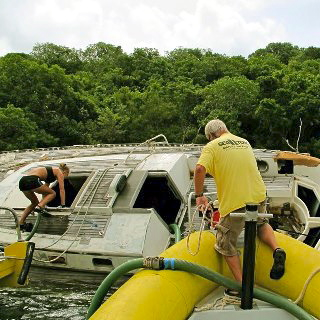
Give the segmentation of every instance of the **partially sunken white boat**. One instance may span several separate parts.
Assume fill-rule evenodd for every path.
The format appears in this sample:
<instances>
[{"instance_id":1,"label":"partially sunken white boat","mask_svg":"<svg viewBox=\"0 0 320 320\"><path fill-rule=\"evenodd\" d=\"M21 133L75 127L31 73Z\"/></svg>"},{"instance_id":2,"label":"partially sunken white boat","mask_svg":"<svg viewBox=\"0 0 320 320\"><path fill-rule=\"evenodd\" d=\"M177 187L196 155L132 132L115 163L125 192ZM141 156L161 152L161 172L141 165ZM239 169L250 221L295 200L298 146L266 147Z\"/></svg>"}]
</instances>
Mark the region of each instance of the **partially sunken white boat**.
<instances>
[{"instance_id":1,"label":"partially sunken white boat","mask_svg":"<svg viewBox=\"0 0 320 320\"><path fill-rule=\"evenodd\" d=\"M33 264L39 267L78 271L107 273L129 259L158 255L172 244L173 236L169 224L176 224L185 231L195 211L195 202L193 192L193 170L201 151L202 145L169 145L166 141L162 143L154 143L150 140L144 145L77 146L61 149L50 149L18 151L9 153L3 153L1 159L0 206L12 208L20 215L29 202L17 186L22 175L33 167L66 163L70 167L71 172L65 183L68 208L61 209L57 208L60 203L58 195L47 207L52 217L42 217L37 231L31 240L36 243ZM273 226L319 250L320 246L320 160L312 157L295 153L264 150L254 150L258 166L267 187L269 212L274 213ZM9 210L0 210L0 243L7 244L17 241L14 223ZM214 181L211 177L206 177L205 190L212 200L216 200L216 191ZM36 216L29 215L28 222L35 222ZM199 225L202 218L196 217L194 221ZM57 191L58 185L52 187Z\"/></svg>"}]
</instances>

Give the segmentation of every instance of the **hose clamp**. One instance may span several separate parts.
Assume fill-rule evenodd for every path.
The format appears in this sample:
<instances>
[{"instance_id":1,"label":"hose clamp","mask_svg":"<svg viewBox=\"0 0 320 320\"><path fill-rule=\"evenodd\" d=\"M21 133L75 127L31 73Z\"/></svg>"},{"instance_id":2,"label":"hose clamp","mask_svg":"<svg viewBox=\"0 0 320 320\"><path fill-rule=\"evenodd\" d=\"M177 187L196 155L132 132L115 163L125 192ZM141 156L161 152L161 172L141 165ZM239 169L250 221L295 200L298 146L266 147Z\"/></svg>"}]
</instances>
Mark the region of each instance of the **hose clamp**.
<instances>
[{"instance_id":1,"label":"hose clamp","mask_svg":"<svg viewBox=\"0 0 320 320\"><path fill-rule=\"evenodd\" d=\"M149 269L157 270L161 270L164 269L164 258L162 257L145 257L143 261L143 267Z\"/></svg>"}]
</instances>

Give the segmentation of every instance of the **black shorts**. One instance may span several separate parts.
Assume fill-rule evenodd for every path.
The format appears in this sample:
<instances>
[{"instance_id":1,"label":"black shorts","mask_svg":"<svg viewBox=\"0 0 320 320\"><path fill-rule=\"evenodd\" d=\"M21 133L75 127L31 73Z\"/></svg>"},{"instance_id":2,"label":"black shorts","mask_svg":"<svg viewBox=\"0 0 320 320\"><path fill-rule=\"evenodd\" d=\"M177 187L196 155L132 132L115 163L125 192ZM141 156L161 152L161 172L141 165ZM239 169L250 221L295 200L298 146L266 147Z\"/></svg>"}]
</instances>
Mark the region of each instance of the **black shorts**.
<instances>
[{"instance_id":1,"label":"black shorts","mask_svg":"<svg viewBox=\"0 0 320 320\"><path fill-rule=\"evenodd\" d=\"M32 175L28 176L25 176L20 179L19 184L19 189L22 191L28 191L41 187L43 184L38 176Z\"/></svg>"}]
</instances>

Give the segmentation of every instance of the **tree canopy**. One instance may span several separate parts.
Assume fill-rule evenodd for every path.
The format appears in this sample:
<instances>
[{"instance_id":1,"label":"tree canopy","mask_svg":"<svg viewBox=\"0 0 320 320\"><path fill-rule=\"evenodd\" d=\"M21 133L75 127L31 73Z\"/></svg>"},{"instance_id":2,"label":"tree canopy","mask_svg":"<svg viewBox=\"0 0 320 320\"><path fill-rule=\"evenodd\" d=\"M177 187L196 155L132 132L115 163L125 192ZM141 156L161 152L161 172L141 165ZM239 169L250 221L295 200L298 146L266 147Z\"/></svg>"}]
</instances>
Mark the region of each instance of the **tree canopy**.
<instances>
[{"instance_id":1,"label":"tree canopy","mask_svg":"<svg viewBox=\"0 0 320 320\"><path fill-rule=\"evenodd\" d=\"M190 143L206 143L203 128L207 120L219 118L225 121L231 132L247 138L255 148L289 149L288 143L295 145L301 129L298 151L320 156L320 47L300 48L289 43L270 43L264 48L258 49L246 58L241 56L226 56L202 49L178 48L163 55L153 48L137 48L130 54L124 52L121 47L99 42L80 50L50 43L36 44L30 54L12 53L0 57L0 151L17 149L82 144L134 142L140 142L163 132L171 142Z\"/></svg>"}]
</instances>

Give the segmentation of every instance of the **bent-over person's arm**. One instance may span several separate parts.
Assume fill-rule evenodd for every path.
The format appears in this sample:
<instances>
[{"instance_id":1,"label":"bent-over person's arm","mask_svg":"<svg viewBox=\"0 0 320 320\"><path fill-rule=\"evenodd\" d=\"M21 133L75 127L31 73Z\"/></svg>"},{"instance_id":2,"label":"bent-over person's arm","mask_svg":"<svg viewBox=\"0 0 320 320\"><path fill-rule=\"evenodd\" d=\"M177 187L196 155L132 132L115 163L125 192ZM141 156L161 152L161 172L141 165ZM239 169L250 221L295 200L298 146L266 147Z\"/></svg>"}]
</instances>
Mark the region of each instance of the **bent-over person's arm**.
<instances>
[{"instance_id":1,"label":"bent-over person's arm","mask_svg":"<svg viewBox=\"0 0 320 320\"><path fill-rule=\"evenodd\" d=\"M60 197L61 205L61 206L65 206L65 195L64 180L64 176L61 172L60 169L57 173L57 180L59 184Z\"/></svg>"}]
</instances>

